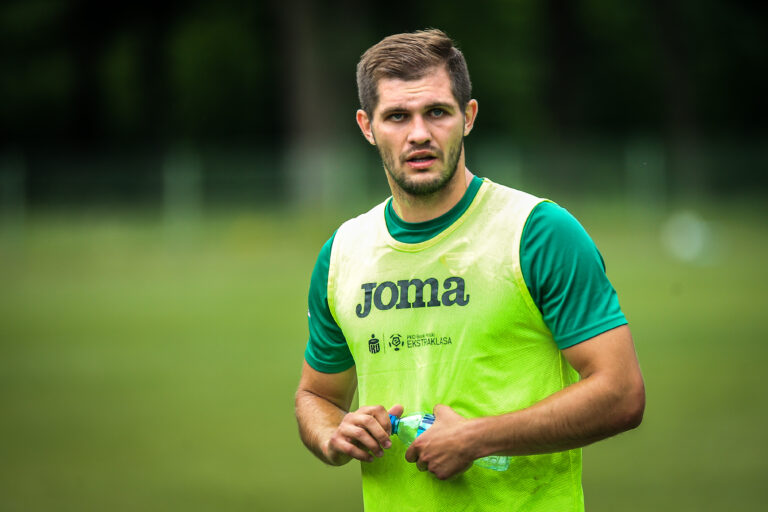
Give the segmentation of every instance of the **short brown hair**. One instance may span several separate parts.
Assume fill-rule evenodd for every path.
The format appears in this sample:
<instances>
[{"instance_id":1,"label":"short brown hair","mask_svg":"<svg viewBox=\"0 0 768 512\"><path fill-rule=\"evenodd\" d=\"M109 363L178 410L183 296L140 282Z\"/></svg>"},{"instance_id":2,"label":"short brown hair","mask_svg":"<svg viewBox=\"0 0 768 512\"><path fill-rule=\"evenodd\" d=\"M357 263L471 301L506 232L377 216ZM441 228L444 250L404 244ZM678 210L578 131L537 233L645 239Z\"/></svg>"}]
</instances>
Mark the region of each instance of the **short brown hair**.
<instances>
[{"instance_id":1,"label":"short brown hair","mask_svg":"<svg viewBox=\"0 0 768 512\"><path fill-rule=\"evenodd\" d=\"M357 66L357 82L360 107L371 117L378 103L378 81L382 78L394 78L404 80L416 80L422 78L432 67L445 65L450 78L453 95L463 110L471 98L471 83L465 59L462 53L445 33L437 29L430 29L421 31L391 35L370 48L363 54Z\"/></svg>"}]
</instances>

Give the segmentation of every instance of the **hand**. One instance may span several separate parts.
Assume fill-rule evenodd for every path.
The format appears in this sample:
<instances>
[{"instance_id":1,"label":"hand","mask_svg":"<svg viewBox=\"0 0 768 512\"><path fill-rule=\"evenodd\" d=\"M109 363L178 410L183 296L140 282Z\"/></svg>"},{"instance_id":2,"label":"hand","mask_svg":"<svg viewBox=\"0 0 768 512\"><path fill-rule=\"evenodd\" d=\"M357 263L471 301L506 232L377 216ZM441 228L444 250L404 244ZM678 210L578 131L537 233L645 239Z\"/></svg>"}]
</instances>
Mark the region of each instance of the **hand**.
<instances>
[{"instance_id":1,"label":"hand","mask_svg":"<svg viewBox=\"0 0 768 512\"><path fill-rule=\"evenodd\" d=\"M390 434L391 425L389 413L399 417L403 412L403 406L395 405L387 411L383 406L377 406L365 406L346 414L330 438L325 453L327 458L333 465L340 465L352 458L363 461L370 462L374 460L373 456L383 457L383 450L391 447Z\"/></svg>"},{"instance_id":2,"label":"hand","mask_svg":"<svg viewBox=\"0 0 768 512\"><path fill-rule=\"evenodd\" d=\"M465 431L464 424L468 420L457 413L447 405L436 405L433 411L435 418L434 424L417 438L409 447L405 455L406 461L416 463L421 471L428 470L441 480L447 479L466 471L472 465L474 458L471 454L469 443L463 440L462 436Z\"/></svg>"}]
</instances>

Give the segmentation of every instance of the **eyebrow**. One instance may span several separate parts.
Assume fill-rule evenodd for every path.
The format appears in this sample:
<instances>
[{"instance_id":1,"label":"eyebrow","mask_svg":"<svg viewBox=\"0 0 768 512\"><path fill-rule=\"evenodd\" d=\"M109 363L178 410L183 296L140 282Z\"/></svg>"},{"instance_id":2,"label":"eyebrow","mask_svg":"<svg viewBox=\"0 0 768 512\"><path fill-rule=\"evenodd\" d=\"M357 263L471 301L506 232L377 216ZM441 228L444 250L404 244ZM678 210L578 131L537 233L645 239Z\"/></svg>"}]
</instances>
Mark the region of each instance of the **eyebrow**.
<instances>
[{"instance_id":1,"label":"eyebrow","mask_svg":"<svg viewBox=\"0 0 768 512\"><path fill-rule=\"evenodd\" d=\"M428 111L437 108L441 108L447 110L453 111L457 109L456 106L449 103L441 102L434 102L424 106L422 109ZM409 112L409 109L401 106L394 106L382 111L380 115L383 117L386 117L394 113Z\"/></svg>"}]
</instances>

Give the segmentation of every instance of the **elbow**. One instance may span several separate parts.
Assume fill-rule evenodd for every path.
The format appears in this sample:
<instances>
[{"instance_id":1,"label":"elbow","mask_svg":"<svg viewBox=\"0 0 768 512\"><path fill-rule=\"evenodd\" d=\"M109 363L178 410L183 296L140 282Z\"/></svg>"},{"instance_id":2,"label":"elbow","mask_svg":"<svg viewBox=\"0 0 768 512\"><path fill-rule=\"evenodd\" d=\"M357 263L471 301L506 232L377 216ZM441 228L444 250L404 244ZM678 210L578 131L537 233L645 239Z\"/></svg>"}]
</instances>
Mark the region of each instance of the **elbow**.
<instances>
[{"instance_id":1,"label":"elbow","mask_svg":"<svg viewBox=\"0 0 768 512\"><path fill-rule=\"evenodd\" d=\"M621 406L616 409L621 412L617 416L617 431L620 432L635 429L641 424L643 419L646 401L645 389L642 380L629 389L623 396L621 400Z\"/></svg>"}]
</instances>

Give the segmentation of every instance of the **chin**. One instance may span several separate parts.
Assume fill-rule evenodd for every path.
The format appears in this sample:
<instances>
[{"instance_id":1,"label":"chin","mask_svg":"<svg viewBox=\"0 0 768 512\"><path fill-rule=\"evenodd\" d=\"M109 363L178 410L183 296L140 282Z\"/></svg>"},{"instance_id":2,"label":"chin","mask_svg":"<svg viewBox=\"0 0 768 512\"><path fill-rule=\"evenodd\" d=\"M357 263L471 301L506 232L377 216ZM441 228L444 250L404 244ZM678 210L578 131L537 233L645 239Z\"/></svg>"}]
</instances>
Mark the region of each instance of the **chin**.
<instances>
[{"instance_id":1,"label":"chin","mask_svg":"<svg viewBox=\"0 0 768 512\"><path fill-rule=\"evenodd\" d=\"M399 184L401 189L407 193L416 196L424 196L432 194L442 189L448 184L450 180L445 180L440 173L428 173L420 170L418 175L408 177Z\"/></svg>"}]
</instances>

